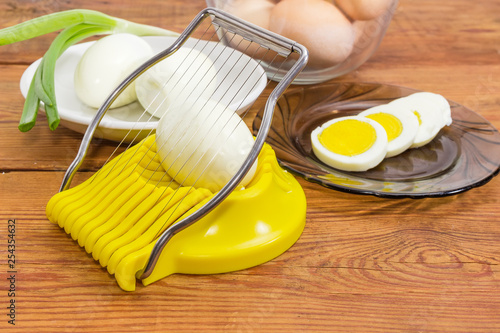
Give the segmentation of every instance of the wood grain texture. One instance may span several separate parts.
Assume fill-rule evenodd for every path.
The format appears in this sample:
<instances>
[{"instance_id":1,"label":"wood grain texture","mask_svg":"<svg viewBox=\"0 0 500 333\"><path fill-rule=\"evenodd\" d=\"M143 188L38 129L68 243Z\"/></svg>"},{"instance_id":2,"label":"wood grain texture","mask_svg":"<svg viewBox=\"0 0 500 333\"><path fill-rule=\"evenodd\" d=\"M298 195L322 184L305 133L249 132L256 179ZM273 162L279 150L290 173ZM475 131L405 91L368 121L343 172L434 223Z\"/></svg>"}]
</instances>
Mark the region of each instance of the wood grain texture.
<instances>
[{"instance_id":1,"label":"wood grain texture","mask_svg":"<svg viewBox=\"0 0 500 333\"><path fill-rule=\"evenodd\" d=\"M263 265L239 272L207 276L174 275L131 293L122 292L109 274L57 226L51 224L45 217L45 204L58 189L66 168L76 153L82 136L60 126L54 133L47 129L43 115L32 132L21 133L16 129L24 100L19 91L19 78L28 64L42 56L53 36L44 37L0 48L0 253L1 260L0 331L41 332L163 332L167 331L238 332L500 332L500 179L496 177L484 186L451 197L413 200L409 199L393 200L336 192L299 179L306 193L308 205L306 227L299 241L283 255ZM500 20L500 3L496 1L423 1L402 0L385 39L373 57L356 71L334 81L381 82L437 92L479 113L500 129ZM139 1L123 0L98 1L7 1L0 2L0 28L50 12L74 8L96 9L119 17L180 31L206 3L200 0ZM9 219L16 219L16 328L7 323L7 236ZM77 183L100 166L114 146L111 142L95 140Z\"/></svg>"}]
</instances>

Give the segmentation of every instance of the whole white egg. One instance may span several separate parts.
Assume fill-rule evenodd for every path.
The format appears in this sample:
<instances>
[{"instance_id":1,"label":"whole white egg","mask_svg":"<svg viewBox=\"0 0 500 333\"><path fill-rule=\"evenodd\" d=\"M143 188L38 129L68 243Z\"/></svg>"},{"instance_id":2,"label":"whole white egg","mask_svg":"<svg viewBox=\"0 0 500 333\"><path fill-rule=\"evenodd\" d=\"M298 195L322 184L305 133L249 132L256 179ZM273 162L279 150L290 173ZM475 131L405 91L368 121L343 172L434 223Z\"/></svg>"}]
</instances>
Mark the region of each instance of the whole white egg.
<instances>
[{"instance_id":1,"label":"whole white egg","mask_svg":"<svg viewBox=\"0 0 500 333\"><path fill-rule=\"evenodd\" d=\"M119 33L106 36L93 43L85 52L79 61L75 70L74 81L75 90L78 97L84 104L95 108L99 108L118 85L140 65L153 55L153 51L150 45L141 38L135 35L126 33ZM111 106L113 108L129 104L137 99L134 86L134 81L130 86L118 96Z\"/></svg>"}]
</instances>

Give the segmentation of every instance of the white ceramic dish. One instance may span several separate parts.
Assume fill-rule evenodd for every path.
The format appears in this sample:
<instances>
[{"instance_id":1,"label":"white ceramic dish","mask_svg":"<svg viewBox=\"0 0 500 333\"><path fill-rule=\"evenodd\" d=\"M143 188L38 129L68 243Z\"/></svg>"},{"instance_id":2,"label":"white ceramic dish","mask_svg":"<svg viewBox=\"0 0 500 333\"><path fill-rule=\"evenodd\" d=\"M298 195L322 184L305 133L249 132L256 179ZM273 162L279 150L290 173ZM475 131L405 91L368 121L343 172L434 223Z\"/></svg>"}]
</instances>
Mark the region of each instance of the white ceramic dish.
<instances>
[{"instance_id":1,"label":"white ceramic dish","mask_svg":"<svg viewBox=\"0 0 500 333\"><path fill-rule=\"evenodd\" d=\"M186 42L186 46L202 49L212 60L218 72L218 78L225 78L220 82L220 86L215 93L214 98L221 98L222 103L227 103L240 114L249 108L266 86L267 78L264 70L257 62L245 55L235 50L225 48L222 44L191 39ZM79 60L85 51L93 42L88 42L72 46L58 59L55 71L55 86L58 109L61 120L60 125L83 134L97 110L86 105L79 100L74 89L74 73ZM95 136L106 139L119 141L126 137L127 139L136 137L140 139L156 128L158 119L149 120L149 116L137 101L126 106L108 110L101 122ZM144 38L153 48L156 53L170 46L175 41L175 37L164 37L153 36ZM26 96L32 78L41 60L41 58L29 66L23 74L20 81L20 87L22 94Z\"/></svg>"}]
</instances>

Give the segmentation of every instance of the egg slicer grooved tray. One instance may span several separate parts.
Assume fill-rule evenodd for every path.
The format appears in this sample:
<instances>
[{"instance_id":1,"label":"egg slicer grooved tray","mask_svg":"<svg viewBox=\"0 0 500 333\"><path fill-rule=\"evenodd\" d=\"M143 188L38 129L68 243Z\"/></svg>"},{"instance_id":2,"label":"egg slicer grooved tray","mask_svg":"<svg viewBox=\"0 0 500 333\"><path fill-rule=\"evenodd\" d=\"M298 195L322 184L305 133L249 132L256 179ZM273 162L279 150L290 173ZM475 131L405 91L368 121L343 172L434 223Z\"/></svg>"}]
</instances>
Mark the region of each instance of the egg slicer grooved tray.
<instances>
[{"instance_id":1,"label":"egg slicer grooved tray","mask_svg":"<svg viewBox=\"0 0 500 333\"><path fill-rule=\"evenodd\" d=\"M279 166L273 149L265 143L277 100L307 63L308 53L304 47L283 37L267 31L214 8L206 8L197 15L175 42L140 66L115 89L99 109L85 132L77 155L66 172L59 191L47 204L46 211L48 219L62 228L116 278L118 285L125 291L135 290L137 278L147 285L174 273L197 274L223 273L252 267L273 259L291 247L301 235L305 223L306 201L302 188L294 177ZM159 83L158 91L144 106L144 117L159 123L156 130L145 130L133 137L125 136L102 167L86 180L70 189L72 179L84 161L91 141L98 131L99 123L119 95L157 65L174 58L178 52L179 57L174 70ZM249 108L228 107L235 99L244 103L257 100L254 87L262 80L270 85L273 74L262 70L261 64L282 61L293 54L296 62L289 72L277 83L267 99L261 128L253 137L247 125L251 122ZM227 96L227 91L217 91L223 80L229 80L233 96ZM256 80L251 80L253 72L261 70L263 74ZM207 62L214 66L203 67L200 62ZM195 30L200 39L191 38ZM251 141L244 140L247 131ZM221 68L215 73L211 72L213 68Z\"/></svg>"}]
</instances>

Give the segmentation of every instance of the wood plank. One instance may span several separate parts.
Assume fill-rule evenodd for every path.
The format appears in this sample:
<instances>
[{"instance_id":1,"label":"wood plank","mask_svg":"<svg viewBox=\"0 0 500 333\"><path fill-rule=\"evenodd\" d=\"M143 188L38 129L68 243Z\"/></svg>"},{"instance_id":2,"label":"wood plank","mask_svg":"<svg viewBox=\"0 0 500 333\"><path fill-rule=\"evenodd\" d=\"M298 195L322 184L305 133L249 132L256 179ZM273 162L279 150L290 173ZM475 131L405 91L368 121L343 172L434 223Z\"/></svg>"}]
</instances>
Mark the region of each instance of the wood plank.
<instances>
[{"instance_id":1,"label":"wood plank","mask_svg":"<svg viewBox=\"0 0 500 333\"><path fill-rule=\"evenodd\" d=\"M0 220L14 217L17 221L19 295L18 300L31 320L19 320L22 328L44 331L54 323L62 329L109 331L111 320L113 329L124 329L142 318L142 328L152 332L157 325L175 325L178 329L198 327L203 330L244 329L287 331L301 329L369 329L375 332L394 330L414 329L494 332L499 323L492 319L500 314L500 297L497 292L500 279L498 242L500 235L497 221L476 219L479 213L485 216L498 212L498 198L490 197L497 187L487 186L453 197L417 200L388 200L367 196L359 197L337 192L327 192L319 186L301 181L309 196L308 224L302 237L289 251L267 264L240 272L211 276L194 276L174 275L145 288L140 286L136 293L124 293L117 288L114 279L61 230L46 220L42 212L46 201L58 189L52 180L62 175L55 172L12 172L2 175L2 183L13 189L22 182L24 187L8 193L13 205L0 216ZM188 322L183 323L183 318L193 311L198 314ZM40 183L48 184L35 192L30 190ZM461 211L460 218L446 214L457 210ZM480 198L490 198L479 205ZM0 230L3 239L6 230ZM7 196L0 198L3 203Z\"/></svg>"}]
</instances>

